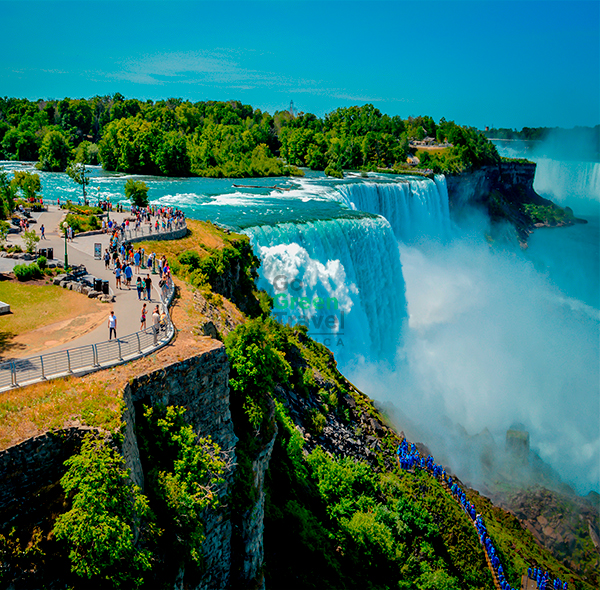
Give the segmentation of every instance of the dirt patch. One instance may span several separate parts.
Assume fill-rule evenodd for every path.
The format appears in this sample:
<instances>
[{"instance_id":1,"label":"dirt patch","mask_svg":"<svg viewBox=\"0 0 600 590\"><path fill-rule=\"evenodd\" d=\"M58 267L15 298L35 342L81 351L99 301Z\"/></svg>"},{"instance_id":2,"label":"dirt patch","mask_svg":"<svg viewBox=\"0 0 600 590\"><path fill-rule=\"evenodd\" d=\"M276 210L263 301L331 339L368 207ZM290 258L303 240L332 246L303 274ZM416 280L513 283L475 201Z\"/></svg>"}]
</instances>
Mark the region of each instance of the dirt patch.
<instances>
[{"instance_id":1,"label":"dirt patch","mask_svg":"<svg viewBox=\"0 0 600 590\"><path fill-rule=\"evenodd\" d=\"M2 278L2 298L11 305L11 313L2 316L2 328L0 332L0 360L6 360L10 358L21 358L39 353L45 349L66 343L97 327L107 314L106 305L95 299L91 299L80 293L63 289L52 284L46 279L20 282L6 273Z\"/></svg>"},{"instance_id":2,"label":"dirt patch","mask_svg":"<svg viewBox=\"0 0 600 590\"><path fill-rule=\"evenodd\" d=\"M11 358L20 358L40 353L47 349L67 343L94 329L106 319L107 311L105 304L97 303L92 310L76 317L51 324L26 333L18 335L11 339L10 345L12 348L10 354Z\"/></svg>"}]
</instances>

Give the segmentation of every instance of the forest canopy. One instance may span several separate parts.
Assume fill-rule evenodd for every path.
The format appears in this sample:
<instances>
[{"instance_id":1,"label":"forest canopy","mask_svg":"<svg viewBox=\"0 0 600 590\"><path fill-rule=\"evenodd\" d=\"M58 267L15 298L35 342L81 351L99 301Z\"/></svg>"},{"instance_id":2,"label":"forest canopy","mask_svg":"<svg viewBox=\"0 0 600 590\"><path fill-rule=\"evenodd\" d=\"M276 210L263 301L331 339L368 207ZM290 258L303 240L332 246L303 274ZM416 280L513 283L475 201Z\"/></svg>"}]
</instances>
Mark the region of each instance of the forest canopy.
<instances>
[{"instance_id":1,"label":"forest canopy","mask_svg":"<svg viewBox=\"0 0 600 590\"><path fill-rule=\"evenodd\" d=\"M343 169L368 170L408 168L407 160L417 153L417 145L425 141L444 146L433 153L421 150L417 154L422 167L438 172L457 173L487 164L496 164L500 161L495 147L479 131L442 119L437 123L429 116L402 118L383 114L371 104L339 108L321 118L312 114L283 110L270 114L237 101L214 101L190 102L176 97L156 102L127 99L121 94L86 99L40 100L35 101L6 97L0 100L0 159L36 161L41 170L64 171L82 143L87 142L88 164L101 164L105 170L137 174L169 176L247 177L302 174L298 167L325 170L328 174L341 175Z\"/></svg>"}]
</instances>

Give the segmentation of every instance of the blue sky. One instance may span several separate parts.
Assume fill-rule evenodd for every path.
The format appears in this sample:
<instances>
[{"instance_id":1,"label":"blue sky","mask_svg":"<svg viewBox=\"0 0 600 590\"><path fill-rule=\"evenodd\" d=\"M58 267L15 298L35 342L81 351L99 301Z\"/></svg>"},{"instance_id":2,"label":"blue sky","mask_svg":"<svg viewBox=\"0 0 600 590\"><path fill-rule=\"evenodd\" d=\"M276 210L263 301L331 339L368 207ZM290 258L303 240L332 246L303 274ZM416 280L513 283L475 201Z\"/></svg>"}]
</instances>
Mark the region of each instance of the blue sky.
<instances>
[{"instance_id":1,"label":"blue sky","mask_svg":"<svg viewBox=\"0 0 600 590\"><path fill-rule=\"evenodd\" d=\"M0 95L30 98L75 98L119 92L128 98L151 99L178 97L194 101L235 99L270 112L288 108L291 99L299 110L322 115L340 106L371 103L390 116L430 115L437 121L442 117L465 125L507 127L597 125L600 121L600 2L595 2L397 1L253 1L235 2L119 1L0 1Z\"/></svg>"}]
</instances>

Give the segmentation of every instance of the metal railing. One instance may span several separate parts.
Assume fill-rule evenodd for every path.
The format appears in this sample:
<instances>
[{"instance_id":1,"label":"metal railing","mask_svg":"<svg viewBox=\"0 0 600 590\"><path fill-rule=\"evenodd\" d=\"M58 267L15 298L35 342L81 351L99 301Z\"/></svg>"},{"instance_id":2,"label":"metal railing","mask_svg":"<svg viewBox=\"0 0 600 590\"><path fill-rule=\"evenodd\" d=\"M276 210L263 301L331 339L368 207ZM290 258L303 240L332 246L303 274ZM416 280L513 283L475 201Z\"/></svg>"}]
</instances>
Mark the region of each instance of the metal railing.
<instances>
[{"instance_id":1,"label":"metal railing","mask_svg":"<svg viewBox=\"0 0 600 590\"><path fill-rule=\"evenodd\" d=\"M154 228L154 223L150 223L150 224L142 222L139 227L130 227L120 232L120 241L129 241L144 238L150 239L154 236L177 232L182 229L186 229L187 225L185 219L172 221L163 228L162 225L162 220L159 220L159 224L158 228Z\"/></svg>"},{"instance_id":2,"label":"metal railing","mask_svg":"<svg viewBox=\"0 0 600 590\"><path fill-rule=\"evenodd\" d=\"M155 351L166 345L176 333L169 312L169 307L174 295L174 286L172 282L159 289L155 287L164 310L165 317L156 330L154 326L123 337L98 343L21 359L15 359L0 364L0 393L13 388L55 378L76 374L82 374L109 367L142 357Z\"/></svg>"}]
</instances>

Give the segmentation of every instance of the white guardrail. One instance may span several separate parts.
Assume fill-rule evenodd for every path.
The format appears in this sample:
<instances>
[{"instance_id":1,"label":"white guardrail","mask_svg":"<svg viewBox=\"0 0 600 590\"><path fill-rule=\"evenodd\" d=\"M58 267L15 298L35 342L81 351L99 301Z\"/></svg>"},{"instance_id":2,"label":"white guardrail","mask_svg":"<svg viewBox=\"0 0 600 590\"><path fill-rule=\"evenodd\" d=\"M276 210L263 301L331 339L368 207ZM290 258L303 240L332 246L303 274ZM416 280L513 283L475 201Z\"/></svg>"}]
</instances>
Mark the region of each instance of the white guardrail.
<instances>
[{"instance_id":1,"label":"white guardrail","mask_svg":"<svg viewBox=\"0 0 600 590\"><path fill-rule=\"evenodd\" d=\"M169 307L174 295L174 286L172 282L159 289L155 287L162 305L165 316L156 330L153 326L126 336L90 345L0 363L0 393L13 388L64 376L83 374L113 366L148 355L166 345L173 337L176 331L169 314Z\"/></svg>"}]
</instances>

